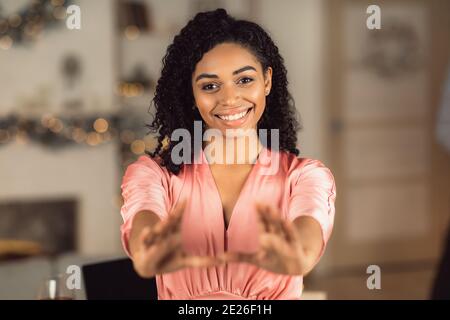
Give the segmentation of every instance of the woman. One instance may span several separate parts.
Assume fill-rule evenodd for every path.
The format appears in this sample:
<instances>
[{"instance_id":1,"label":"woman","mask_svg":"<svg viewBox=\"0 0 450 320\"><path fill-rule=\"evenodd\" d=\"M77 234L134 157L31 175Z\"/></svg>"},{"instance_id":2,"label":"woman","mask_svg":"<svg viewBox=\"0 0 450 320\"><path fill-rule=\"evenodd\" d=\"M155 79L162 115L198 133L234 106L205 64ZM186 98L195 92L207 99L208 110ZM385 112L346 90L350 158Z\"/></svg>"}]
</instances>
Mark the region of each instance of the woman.
<instances>
[{"instance_id":1,"label":"woman","mask_svg":"<svg viewBox=\"0 0 450 320\"><path fill-rule=\"evenodd\" d=\"M312 270L322 255L332 230L334 219L335 184L331 172L320 161L297 157L299 152L296 146L299 125L295 117L295 108L287 88L287 73L278 49L265 31L257 24L232 18L222 8L211 12L200 13L183 28L168 48L154 98L156 116L149 128L159 132L158 145L155 152L141 157L127 168L121 188L124 201L121 211L124 221L121 229L124 248L133 261L135 269L142 277L157 277L158 299L297 299L301 298L303 276ZM200 121L202 130L215 132L197 148L179 149L180 142L174 140L180 129L190 137L191 146L195 144L195 121ZM273 129L270 136L276 138L265 141L260 133L264 129ZM247 135L236 129L246 129L253 133ZM219 155L228 161L217 161Z\"/></svg>"}]
</instances>

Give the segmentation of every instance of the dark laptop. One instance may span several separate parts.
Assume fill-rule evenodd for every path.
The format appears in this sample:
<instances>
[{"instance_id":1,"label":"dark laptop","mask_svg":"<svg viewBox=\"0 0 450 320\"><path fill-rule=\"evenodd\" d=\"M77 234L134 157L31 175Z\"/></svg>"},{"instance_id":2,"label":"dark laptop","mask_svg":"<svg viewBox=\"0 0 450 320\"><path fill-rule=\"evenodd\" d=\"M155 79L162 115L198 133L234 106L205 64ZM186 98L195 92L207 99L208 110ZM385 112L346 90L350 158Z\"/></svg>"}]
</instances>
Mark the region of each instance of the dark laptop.
<instances>
[{"instance_id":1,"label":"dark laptop","mask_svg":"<svg viewBox=\"0 0 450 320\"><path fill-rule=\"evenodd\" d=\"M145 279L140 277L134 270L132 261L129 258L121 259L86 265L82 266L83 277L85 286L86 296L87 300L157 300L156 278Z\"/></svg>"}]
</instances>

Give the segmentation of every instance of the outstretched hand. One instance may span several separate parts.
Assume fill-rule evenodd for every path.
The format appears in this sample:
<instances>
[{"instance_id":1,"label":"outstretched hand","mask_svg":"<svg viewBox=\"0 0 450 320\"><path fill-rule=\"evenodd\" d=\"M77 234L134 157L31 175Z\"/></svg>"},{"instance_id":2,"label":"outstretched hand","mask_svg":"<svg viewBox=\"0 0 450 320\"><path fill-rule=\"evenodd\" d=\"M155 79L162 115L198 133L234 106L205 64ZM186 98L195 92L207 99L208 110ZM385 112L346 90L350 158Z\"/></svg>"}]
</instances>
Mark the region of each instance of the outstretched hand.
<instances>
[{"instance_id":1,"label":"outstretched hand","mask_svg":"<svg viewBox=\"0 0 450 320\"><path fill-rule=\"evenodd\" d=\"M133 256L133 261L135 269L140 276L148 278L159 274L171 272L187 267L206 267L218 265L225 263L222 257L189 255L185 252L182 245L181 232L182 215L185 208L185 201L183 203L176 205L172 211L166 219L157 223L153 228L147 227L143 229L139 237L138 248Z\"/></svg>"},{"instance_id":2,"label":"outstretched hand","mask_svg":"<svg viewBox=\"0 0 450 320\"><path fill-rule=\"evenodd\" d=\"M285 220L278 214L274 208L268 205L258 204L256 206L258 215L259 237L259 250L253 253L233 252L228 252L224 253L224 260L235 262L247 262L275 273L294 275L303 275L305 272L310 262L310 258L305 253L293 222Z\"/></svg>"}]
</instances>

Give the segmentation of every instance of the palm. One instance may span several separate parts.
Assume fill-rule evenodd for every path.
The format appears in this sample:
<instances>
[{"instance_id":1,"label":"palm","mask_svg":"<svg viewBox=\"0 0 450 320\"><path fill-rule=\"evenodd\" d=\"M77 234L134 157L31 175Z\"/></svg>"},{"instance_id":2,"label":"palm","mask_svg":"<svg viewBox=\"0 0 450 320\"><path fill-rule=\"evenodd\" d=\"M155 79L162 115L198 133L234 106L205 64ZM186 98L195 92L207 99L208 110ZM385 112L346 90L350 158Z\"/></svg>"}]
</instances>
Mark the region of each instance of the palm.
<instances>
[{"instance_id":1,"label":"palm","mask_svg":"<svg viewBox=\"0 0 450 320\"><path fill-rule=\"evenodd\" d=\"M284 220L271 207L258 205L257 208L258 212L259 240L260 245L258 251L254 253L242 253L236 252L227 254L227 260L232 261L247 262L275 273L297 275L302 274L304 258L304 253L299 241L292 222Z\"/></svg>"},{"instance_id":2,"label":"palm","mask_svg":"<svg viewBox=\"0 0 450 320\"><path fill-rule=\"evenodd\" d=\"M140 235L140 245L139 249L134 257L135 264L139 270L143 270L142 274L147 275L152 275L172 272L185 267L204 267L217 265L224 262L218 258L213 256L196 256L187 254L183 248L181 240L181 227L182 215L185 206L184 203L175 207L168 218L155 225L153 229L145 228Z\"/></svg>"}]
</instances>

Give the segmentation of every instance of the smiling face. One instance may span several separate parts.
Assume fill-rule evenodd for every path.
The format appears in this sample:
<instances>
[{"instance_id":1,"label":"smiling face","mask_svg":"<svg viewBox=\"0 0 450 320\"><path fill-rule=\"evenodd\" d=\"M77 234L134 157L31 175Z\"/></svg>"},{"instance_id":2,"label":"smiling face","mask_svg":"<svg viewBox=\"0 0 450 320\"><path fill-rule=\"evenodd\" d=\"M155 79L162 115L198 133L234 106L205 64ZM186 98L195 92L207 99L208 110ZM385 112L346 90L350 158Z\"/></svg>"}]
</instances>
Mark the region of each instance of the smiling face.
<instances>
[{"instance_id":1,"label":"smiling face","mask_svg":"<svg viewBox=\"0 0 450 320\"><path fill-rule=\"evenodd\" d=\"M208 129L219 129L224 135L227 129L257 129L257 124L265 109L266 97L269 93L271 88L272 69L270 67L264 72L260 63L250 51L237 44L225 43L218 45L206 53L198 63L192 76L192 84L195 101L201 115L206 124Z\"/></svg>"}]
</instances>

